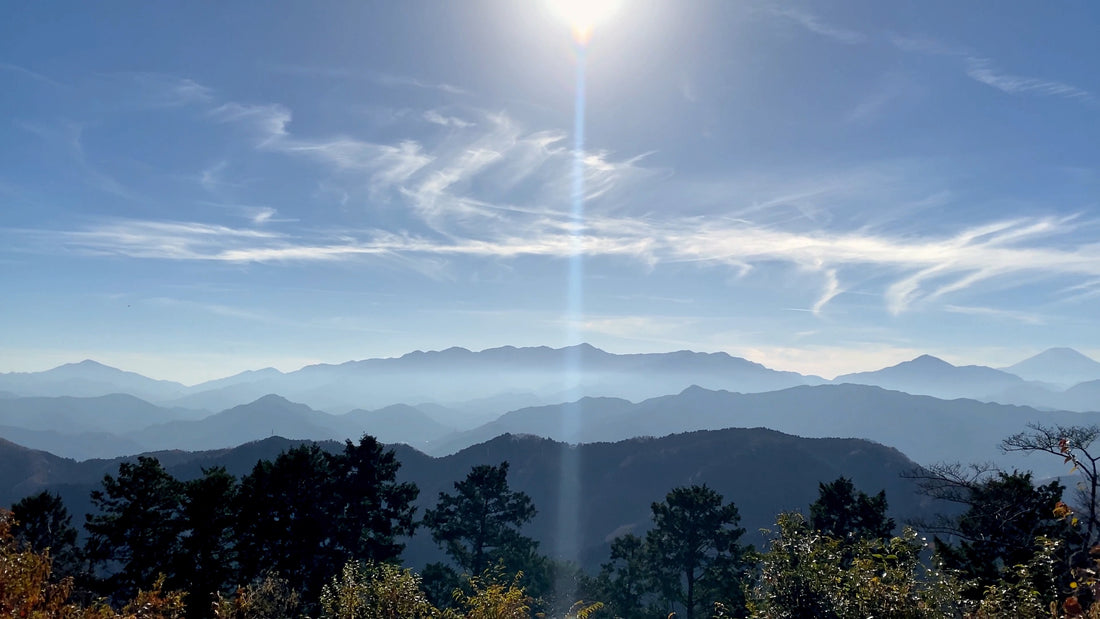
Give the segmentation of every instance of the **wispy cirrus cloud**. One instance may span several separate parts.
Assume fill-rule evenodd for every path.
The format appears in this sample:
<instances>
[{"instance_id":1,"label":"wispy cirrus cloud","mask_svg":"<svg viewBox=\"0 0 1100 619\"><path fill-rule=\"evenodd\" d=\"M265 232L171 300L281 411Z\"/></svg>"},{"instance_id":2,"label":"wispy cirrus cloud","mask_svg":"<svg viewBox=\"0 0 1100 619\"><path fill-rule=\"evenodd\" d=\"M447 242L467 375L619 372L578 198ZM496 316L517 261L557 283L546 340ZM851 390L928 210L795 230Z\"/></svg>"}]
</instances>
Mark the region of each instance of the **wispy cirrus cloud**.
<instances>
[{"instance_id":1,"label":"wispy cirrus cloud","mask_svg":"<svg viewBox=\"0 0 1100 619\"><path fill-rule=\"evenodd\" d=\"M862 33L833 25L825 21L815 14L803 10L787 7L773 7L769 10L775 15L785 18L813 33L844 44L853 45L865 42L868 38Z\"/></svg>"},{"instance_id":2,"label":"wispy cirrus cloud","mask_svg":"<svg viewBox=\"0 0 1100 619\"><path fill-rule=\"evenodd\" d=\"M841 233L799 233L732 221L701 221L695 218L658 221L595 216L580 236L576 238L567 217L533 213L505 229L490 229L481 237L437 238L372 230L354 234L319 231L295 236L254 229L232 228L185 222L119 221L53 234L68 249L141 258L238 262L321 261L345 260L373 256L512 258L522 256L569 257L578 251L591 258L620 258L647 264L686 262L724 264L732 267L779 262L822 274L823 288L811 310L819 312L843 290L842 279L847 269L870 267L892 273L880 294L889 312L902 313L917 303L930 301L995 280L1009 281L1023 275L1053 279L1068 276L1100 277L1100 246L1094 244L1074 245L1063 242L1076 226L1072 218L1023 218L970 228L952 236L916 239L856 231ZM1060 241L1041 245L1043 239Z\"/></svg>"},{"instance_id":3,"label":"wispy cirrus cloud","mask_svg":"<svg viewBox=\"0 0 1100 619\"><path fill-rule=\"evenodd\" d=\"M22 66L8 63L0 62L0 70L33 80L41 84L45 84L57 88L64 88L62 83L41 73Z\"/></svg>"},{"instance_id":4,"label":"wispy cirrus cloud","mask_svg":"<svg viewBox=\"0 0 1100 619\"><path fill-rule=\"evenodd\" d=\"M891 33L886 39L896 48L909 53L956 58L961 62L964 72L970 79L1009 94L1056 97L1081 100L1094 100L1092 92L1064 82L1039 77L1018 75L1006 72L997 67L993 60L964 47L953 45L925 36L909 36Z\"/></svg>"},{"instance_id":5,"label":"wispy cirrus cloud","mask_svg":"<svg viewBox=\"0 0 1100 619\"><path fill-rule=\"evenodd\" d=\"M979 82L1009 94L1029 94L1039 96L1052 96L1072 99L1091 100L1094 96L1086 90L1059 81L1009 74L997 70L989 59L978 57L967 57L966 62L966 72L968 76Z\"/></svg>"},{"instance_id":6,"label":"wispy cirrus cloud","mask_svg":"<svg viewBox=\"0 0 1100 619\"><path fill-rule=\"evenodd\" d=\"M1009 310L991 307L971 306L961 306L949 304L943 307L948 312L988 317L999 319L1004 319L1031 325L1043 325L1047 322L1042 316L1033 313Z\"/></svg>"},{"instance_id":7,"label":"wispy cirrus cloud","mask_svg":"<svg viewBox=\"0 0 1100 619\"><path fill-rule=\"evenodd\" d=\"M589 205L583 227L572 219L570 197L573 155L561 130L529 130L503 113L485 114L472 126L456 127L435 138L399 139L385 144L347 135L325 138L299 135L291 129L292 113L285 105L206 101L209 119L242 129L257 150L313 160L327 169L342 191L354 191L356 182L372 192L387 192L422 228L414 231L386 229L334 230L319 226L279 227L273 211L253 210L251 227L235 227L192 221L102 220L78 229L26 232L53 241L52 247L75 252L153 259L248 263L319 262L378 259L412 268L432 277L446 276L448 262L462 257L497 260L534 256L562 259L580 253L590 258L626 261L650 269L668 263L722 264L742 278L758 268L785 266L820 278L820 286L806 304L818 315L847 290L846 279L869 269L881 275L878 293L887 309L895 314L995 282L1007 286L1022 277L1052 281L1066 276L1100 278L1100 245L1078 242L1076 233L1089 222L1073 217L1018 217L971 225L955 232L891 231L888 220L869 226L865 217L846 221L836 209L823 209L829 196L854 197L852 185L883 186L881 173L831 178L828 183L804 185L788 177L770 198L756 199L728 186L717 187L710 197L668 176L667 171L646 165L646 154L622 159L603 151L588 152L583 161ZM647 191L657 181L667 181L668 193L651 195L642 213L626 198L636 191ZM876 196L876 204L887 198L904 205L896 196ZM674 209L653 200L676 201Z\"/></svg>"}]
</instances>

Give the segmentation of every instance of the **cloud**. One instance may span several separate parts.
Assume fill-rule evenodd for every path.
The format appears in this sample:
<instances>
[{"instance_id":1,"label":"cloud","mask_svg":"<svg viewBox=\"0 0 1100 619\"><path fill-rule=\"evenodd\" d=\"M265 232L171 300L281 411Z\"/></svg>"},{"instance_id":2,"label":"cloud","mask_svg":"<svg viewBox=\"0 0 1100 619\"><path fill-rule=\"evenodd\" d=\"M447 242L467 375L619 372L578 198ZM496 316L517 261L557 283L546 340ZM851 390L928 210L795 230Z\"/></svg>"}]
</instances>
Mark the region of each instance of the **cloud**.
<instances>
[{"instance_id":1,"label":"cloud","mask_svg":"<svg viewBox=\"0 0 1100 619\"><path fill-rule=\"evenodd\" d=\"M1037 314L989 307L963 306L952 305L944 305L944 309L948 312L981 316L1002 319L1006 319L1030 325L1042 325L1046 324L1046 320Z\"/></svg>"},{"instance_id":2,"label":"cloud","mask_svg":"<svg viewBox=\"0 0 1100 619\"><path fill-rule=\"evenodd\" d=\"M21 66L7 63L0 62L0 71L10 72L56 88L64 88L63 84L43 74Z\"/></svg>"},{"instance_id":3,"label":"cloud","mask_svg":"<svg viewBox=\"0 0 1100 619\"><path fill-rule=\"evenodd\" d=\"M1010 94L1030 94L1038 96L1051 96L1075 99L1091 100L1093 96L1090 92L1062 82L1037 78L1014 75L1001 72L995 69L988 58L970 57L966 61L966 74L974 80Z\"/></svg>"},{"instance_id":4,"label":"cloud","mask_svg":"<svg viewBox=\"0 0 1100 619\"><path fill-rule=\"evenodd\" d=\"M891 219L875 221L843 211L852 203L873 202L877 213L919 208L881 188L898 185L889 169L879 166L805 181L785 175L781 180L727 183L701 189L647 163L647 154L621 158L610 151L586 151L582 160L586 194L584 222L576 221L571 198L575 158L561 130L529 130L504 113L484 113L477 122L419 140L399 139L383 144L352 136L314 137L291 131L292 111L280 105L207 101L207 118L243 130L257 150L314 161L329 173L325 187L336 196L362 191L386 196L409 217L401 230L279 226L273 209L258 206L241 212L250 218L250 226L233 227L196 221L103 220L72 230L24 232L54 241L52 247L75 252L152 259L247 263L316 262L379 260L434 277L449 277L451 261L461 258L505 261L524 256L566 259L576 255L636 264L648 271L664 264L693 263L726 267L737 277L769 276L779 267L820 276L818 292L807 303L817 315L846 289L845 281L873 274L885 309L896 314L982 286L1019 284L1025 277L1044 282L1069 277L1100 279L1100 245L1076 242L1082 228L1093 223L1074 217L1023 217L989 221L952 232L891 228ZM636 195L645 195L643 211L637 205ZM943 191L932 202L942 203Z\"/></svg>"},{"instance_id":5,"label":"cloud","mask_svg":"<svg viewBox=\"0 0 1100 619\"><path fill-rule=\"evenodd\" d=\"M467 128L474 126L475 124L452 116L446 116L435 110L429 110L423 113L423 118L428 122L446 127Z\"/></svg>"},{"instance_id":6,"label":"cloud","mask_svg":"<svg viewBox=\"0 0 1100 619\"><path fill-rule=\"evenodd\" d=\"M1016 75L1004 72L997 68L992 60L965 48L952 45L927 37L892 34L887 38L897 49L910 53L958 58L962 61L965 74L970 78L978 82L1009 94L1044 96L1093 101L1095 97L1091 92L1064 82L1035 77Z\"/></svg>"},{"instance_id":7,"label":"cloud","mask_svg":"<svg viewBox=\"0 0 1100 619\"><path fill-rule=\"evenodd\" d=\"M830 25L815 15L805 11L791 8L782 8L774 7L771 12L796 23L811 32L841 43L852 45L863 43L867 39L862 33Z\"/></svg>"}]
</instances>

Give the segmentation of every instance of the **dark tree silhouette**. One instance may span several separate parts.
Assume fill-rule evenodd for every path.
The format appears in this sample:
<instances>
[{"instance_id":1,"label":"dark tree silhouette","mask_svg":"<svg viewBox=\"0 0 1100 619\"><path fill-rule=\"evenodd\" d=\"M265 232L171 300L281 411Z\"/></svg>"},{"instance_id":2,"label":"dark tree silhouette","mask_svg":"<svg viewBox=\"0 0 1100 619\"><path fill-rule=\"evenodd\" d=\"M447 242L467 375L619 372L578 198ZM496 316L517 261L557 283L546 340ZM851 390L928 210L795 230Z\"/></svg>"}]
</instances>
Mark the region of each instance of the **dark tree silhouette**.
<instances>
[{"instance_id":1,"label":"dark tree silhouette","mask_svg":"<svg viewBox=\"0 0 1100 619\"><path fill-rule=\"evenodd\" d=\"M433 538L458 566L471 575L479 575L487 568L503 561L510 572L527 559L537 543L520 532L521 527L533 518L536 511L529 497L524 493L511 491L507 483L508 463L504 462L497 466L485 465L475 466L464 480L454 484L456 492L452 495L441 493L436 507L425 512L424 523L429 529Z\"/></svg>"},{"instance_id":2,"label":"dark tree silhouette","mask_svg":"<svg viewBox=\"0 0 1100 619\"><path fill-rule=\"evenodd\" d=\"M336 542L344 553L357 559L373 561L392 561L399 557L404 547L398 536L411 536L415 529L414 516L416 508L412 505L420 491L413 483L399 483L395 481L400 464L392 450L387 450L373 437L364 435L357 445L347 440L343 454L333 458L334 491L339 510L335 515L335 528Z\"/></svg>"},{"instance_id":3,"label":"dark tree silhouette","mask_svg":"<svg viewBox=\"0 0 1100 619\"><path fill-rule=\"evenodd\" d=\"M886 516L887 504L884 490L873 497L855 489L851 479L841 477L829 484L819 483L819 497L810 507L810 526L826 535L840 540L879 539L890 538L895 527L894 521Z\"/></svg>"},{"instance_id":4,"label":"dark tree silhouette","mask_svg":"<svg viewBox=\"0 0 1100 619\"><path fill-rule=\"evenodd\" d=\"M735 504L725 504L721 495L706 485L674 488L661 503L652 503L654 528L647 533L646 542L651 552L651 570L663 585L666 598L683 606L687 619L691 619L712 602L721 600L732 603L736 607L742 607L740 582L746 567L746 548L737 543L746 530L738 527L740 516Z\"/></svg>"},{"instance_id":5,"label":"dark tree silhouette","mask_svg":"<svg viewBox=\"0 0 1100 619\"><path fill-rule=\"evenodd\" d=\"M14 533L16 542L30 550L39 553L48 550L52 563L52 576L58 579L78 575L81 571L81 553L77 544L78 532L72 525L72 518L59 496L50 492L44 491L38 494L26 497L12 506L12 512L17 523Z\"/></svg>"},{"instance_id":6,"label":"dark tree silhouette","mask_svg":"<svg viewBox=\"0 0 1100 619\"><path fill-rule=\"evenodd\" d=\"M177 570L187 595L188 616L198 618L210 616L210 609L219 592L227 592L227 588L237 584L238 571L234 508L239 482L222 467L203 469L203 476L186 483L182 503L183 524L185 529L181 542L182 556Z\"/></svg>"},{"instance_id":7,"label":"dark tree silhouette","mask_svg":"<svg viewBox=\"0 0 1100 619\"><path fill-rule=\"evenodd\" d=\"M1062 542L1059 552L1060 564L1066 567L1063 575L1068 576L1068 568L1081 563L1083 534L1072 521L1057 514L1064 488L1057 480L1038 487L1033 484L1031 473L1008 473L985 466L936 465L913 476L924 492L930 496L963 506L965 510L956 516L942 516L930 522L919 523L922 528L936 534L934 541L945 566L957 570L974 583L965 593L972 598L980 598L986 587L1002 579L1015 582L1013 566L1025 564L1035 555L1037 538L1041 537Z\"/></svg>"},{"instance_id":8,"label":"dark tree silhouette","mask_svg":"<svg viewBox=\"0 0 1100 619\"><path fill-rule=\"evenodd\" d=\"M332 468L329 456L315 444L305 444L282 453L273 461L260 461L242 480L236 503L238 548L242 577L247 581L261 578L269 571L276 572L307 600L316 599L322 585L341 568L345 560L334 539L336 506L332 490Z\"/></svg>"},{"instance_id":9,"label":"dark tree silhouette","mask_svg":"<svg viewBox=\"0 0 1100 619\"><path fill-rule=\"evenodd\" d=\"M168 577L168 587L176 587L177 581L172 569L180 552L182 483L167 473L156 458L139 457L137 463L121 463L117 478L107 475L103 479L103 488L91 492L91 500L98 512L86 515L85 528L89 534L86 548L89 559L108 575L103 582L108 592L120 599L130 599L142 588L150 588L162 573Z\"/></svg>"}]
</instances>

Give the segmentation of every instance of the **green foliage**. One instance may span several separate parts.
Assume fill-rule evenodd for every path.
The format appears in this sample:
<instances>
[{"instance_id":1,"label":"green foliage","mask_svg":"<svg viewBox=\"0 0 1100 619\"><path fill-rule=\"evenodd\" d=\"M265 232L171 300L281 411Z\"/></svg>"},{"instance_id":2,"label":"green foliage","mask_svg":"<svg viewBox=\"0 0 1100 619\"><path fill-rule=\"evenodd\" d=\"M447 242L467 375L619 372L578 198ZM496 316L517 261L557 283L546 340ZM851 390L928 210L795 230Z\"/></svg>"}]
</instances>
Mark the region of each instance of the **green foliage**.
<instances>
[{"instance_id":1,"label":"green foliage","mask_svg":"<svg viewBox=\"0 0 1100 619\"><path fill-rule=\"evenodd\" d=\"M746 556L749 549L737 544L745 529L738 527L740 516L735 504L725 504L721 495L706 486L695 486L674 488L661 503L652 503L654 527L646 536L651 575L656 578L664 598L670 602L681 604L688 619L712 606L715 601L729 602L731 607L743 607L743 579L747 566Z\"/></svg>"},{"instance_id":2,"label":"green foliage","mask_svg":"<svg viewBox=\"0 0 1100 619\"><path fill-rule=\"evenodd\" d=\"M213 607L213 616L217 619L287 619L295 616L300 605L300 594L290 587L288 581L273 573L268 572L248 585L238 588L231 597L226 597L219 593Z\"/></svg>"},{"instance_id":3,"label":"green foliage","mask_svg":"<svg viewBox=\"0 0 1100 619\"><path fill-rule=\"evenodd\" d=\"M761 557L759 578L751 594L750 608L752 616L762 619L792 619L796 618L851 619L870 617L889 617L918 619L957 616L957 584L952 576L941 571L926 570L920 565L919 556L922 546L914 532L907 528L901 536L886 540L867 538L848 543L812 529L800 513L784 513L777 518L778 534Z\"/></svg>"},{"instance_id":4,"label":"green foliage","mask_svg":"<svg viewBox=\"0 0 1100 619\"><path fill-rule=\"evenodd\" d=\"M843 476L828 484L819 483L819 497L810 507L810 526L825 535L838 539L888 538L892 535L895 525L894 521L886 516L887 506L885 491L881 491L873 497L855 489L851 480Z\"/></svg>"},{"instance_id":5,"label":"green foliage","mask_svg":"<svg viewBox=\"0 0 1100 619\"><path fill-rule=\"evenodd\" d=\"M456 493L452 495L441 492L436 508L425 511L424 524L430 529L433 540L468 574L476 575L501 562L513 572L521 568L538 544L520 532L521 527L533 518L536 511L529 497L524 493L511 491L507 483L508 463L504 462L498 466L482 465L474 467L464 480L454 484Z\"/></svg>"},{"instance_id":6,"label":"green foliage","mask_svg":"<svg viewBox=\"0 0 1100 619\"><path fill-rule=\"evenodd\" d=\"M630 618L654 615L656 611L648 606L654 604L656 599L652 592L660 588L655 587L650 562L650 554L644 539L632 534L626 534L614 539L611 544L609 561L601 566L601 571L594 581L589 584L590 595L597 597L606 603L604 615L616 617Z\"/></svg>"},{"instance_id":7,"label":"green foliage","mask_svg":"<svg viewBox=\"0 0 1100 619\"><path fill-rule=\"evenodd\" d=\"M1057 480L1041 486L1033 485L1030 473L1008 473L997 471L993 475L972 480L955 488L954 498L967 506L967 510L946 526L940 528L940 532L950 535L953 543L936 537L937 550L947 568L957 571L968 584L962 595L974 600L982 598L988 588L1003 581L1014 583L1020 572L1014 567L1027 564L1034 555L1038 539L1058 540L1059 561L1063 567L1051 578L1060 579L1068 586L1068 569L1078 562L1070 560L1073 549L1081 546L1082 538L1071 519L1060 518L1055 512L1061 501L1063 489Z\"/></svg>"},{"instance_id":8,"label":"green foliage","mask_svg":"<svg viewBox=\"0 0 1100 619\"><path fill-rule=\"evenodd\" d=\"M260 461L242 481L235 505L238 513L237 530L240 566L244 577L256 578L268 570L276 570L302 593L306 602L315 600L323 585L350 559L388 561L396 559L404 547L396 537L413 533L414 508L411 504L418 492L414 485L394 481L399 465L391 451L387 451L372 437L364 436L358 444L347 442L342 454L329 455L315 445L306 445L284 452L273 462Z\"/></svg>"},{"instance_id":9,"label":"green foliage","mask_svg":"<svg viewBox=\"0 0 1100 619\"><path fill-rule=\"evenodd\" d=\"M346 563L340 574L322 589L321 597L322 619L416 619L436 616L438 612L428 601L420 585L420 578L409 570L383 563L377 564L354 561Z\"/></svg>"},{"instance_id":10,"label":"green foliage","mask_svg":"<svg viewBox=\"0 0 1100 619\"><path fill-rule=\"evenodd\" d=\"M520 584L524 573L519 572L509 580L504 579L502 570L491 570L479 576L469 578L470 594L459 589L454 592L455 602L464 612L461 616L452 611L444 616L448 619L457 619L461 617L465 619L530 619L533 600Z\"/></svg>"},{"instance_id":11,"label":"green foliage","mask_svg":"<svg viewBox=\"0 0 1100 619\"><path fill-rule=\"evenodd\" d=\"M86 547L89 558L96 564L112 571L105 583L108 591L118 599L131 599L141 589L152 587L161 574L168 573L171 583L174 575L170 573L180 552L180 534L182 530L181 506L183 484L167 473L156 458L139 457L137 463L121 463L117 479L107 474L103 480L103 489L91 492L91 499L98 512L87 516L85 528L90 535Z\"/></svg>"}]
</instances>

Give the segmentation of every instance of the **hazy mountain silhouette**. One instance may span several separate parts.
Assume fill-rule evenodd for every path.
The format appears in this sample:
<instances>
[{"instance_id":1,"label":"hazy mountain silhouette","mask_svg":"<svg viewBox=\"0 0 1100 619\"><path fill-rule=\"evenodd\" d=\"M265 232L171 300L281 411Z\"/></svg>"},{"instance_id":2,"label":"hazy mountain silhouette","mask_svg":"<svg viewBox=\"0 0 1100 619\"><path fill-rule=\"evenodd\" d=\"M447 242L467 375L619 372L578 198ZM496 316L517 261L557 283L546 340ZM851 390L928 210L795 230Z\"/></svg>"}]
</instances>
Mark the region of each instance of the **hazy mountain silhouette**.
<instances>
[{"instance_id":1,"label":"hazy mountain silhouette","mask_svg":"<svg viewBox=\"0 0 1100 619\"><path fill-rule=\"evenodd\" d=\"M1001 438L1025 430L1028 422L1058 423L1066 425L1100 423L1100 413L1046 412L1027 407L985 403L966 399L944 400L926 396L917 396L870 386L842 384L798 387L767 393L743 394L692 387L677 395L654 398L635 404L619 399L584 399L574 403L514 411L485 426L441 440L429 451L436 454L450 453L505 432L536 435L574 442L614 441L639 436L661 436L675 432L736 427L763 427L808 437L851 437L868 439L898 448L923 465L939 461L993 461L1025 469L1034 469L1046 476L1063 473L1060 459L1001 454L998 447Z\"/></svg>"},{"instance_id":2,"label":"hazy mountain silhouette","mask_svg":"<svg viewBox=\"0 0 1100 619\"><path fill-rule=\"evenodd\" d=\"M0 373L0 389L22 396L67 396L90 397L121 393L126 393L149 401L162 401L178 397L185 392L186 386L176 382L151 379L136 373L119 370L91 360L67 364L43 372L21 373Z\"/></svg>"},{"instance_id":3,"label":"hazy mountain silhouette","mask_svg":"<svg viewBox=\"0 0 1100 619\"><path fill-rule=\"evenodd\" d=\"M965 398L983 399L992 394L997 394L1025 383L1019 376L984 366L956 366L931 355L922 355L914 359L876 371L847 374L836 377L832 383L841 384L846 383L868 385L914 394L929 395L942 399Z\"/></svg>"},{"instance_id":4,"label":"hazy mountain silhouette","mask_svg":"<svg viewBox=\"0 0 1100 619\"><path fill-rule=\"evenodd\" d=\"M818 484L845 474L869 493L885 488L893 515L899 519L928 514L928 500L914 493L911 483L898 475L916 466L897 450L860 439L806 439L762 429L732 429L573 447L537 437L502 436L443 458L432 458L405 446L394 447L402 466L398 479L416 483L421 490L417 504L422 508L434 506L440 491L449 491L474 465L510 462L510 487L530 494L539 512L527 532L541 542L541 550L554 555L558 547L558 513L577 515L576 545L589 568L606 559L606 544L615 534L644 531L650 524L650 503L661 500L674 486L705 483L737 504L750 537L759 537L758 529L772 526L777 511L803 509L816 498ZM76 463L0 440L0 505L7 505L28 494L47 488L61 493L78 523L90 506L87 496L106 472L114 474L121 459ZM249 472L258 459L269 459L300 442L275 437L229 449L203 452L161 452L152 454L175 476L185 480L200 475L202 467L222 465L237 476ZM406 563L417 566L440 558L440 552L422 530L406 550ZM559 510L563 470L576 470L575 505ZM339 443L323 443L326 450L340 449Z\"/></svg>"},{"instance_id":5,"label":"hazy mountain silhouette","mask_svg":"<svg viewBox=\"0 0 1100 619\"><path fill-rule=\"evenodd\" d=\"M1071 348L1051 348L1003 369L1027 380L1038 381L1056 384L1066 387L1084 382L1100 380L1100 363Z\"/></svg>"},{"instance_id":6,"label":"hazy mountain silhouette","mask_svg":"<svg viewBox=\"0 0 1100 619\"><path fill-rule=\"evenodd\" d=\"M295 403L277 395L267 395L247 404L243 404L199 420L187 421L176 421L154 425L128 435L132 439L146 446L148 450L167 449L202 450L228 447L276 435L288 438L320 440L345 438L336 428L339 424L333 415L314 410L303 404Z\"/></svg>"},{"instance_id":7,"label":"hazy mountain silhouette","mask_svg":"<svg viewBox=\"0 0 1100 619\"><path fill-rule=\"evenodd\" d=\"M500 413L524 405L556 403L568 386L567 371L581 371L578 392L584 395L614 396L638 399L679 391L692 384L742 391L766 391L798 385L826 382L817 377L772 370L759 364L723 353L688 352L616 355L585 344L557 349L545 347L519 348L508 346L476 352L457 347L439 351L415 351L399 357L307 366L294 372L241 376L195 386L184 395L171 401L171 405L218 410L273 393L329 412L381 407L397 403L432 402L467 411L473 406L483 413ZM523 394L518 402L507 394Z\"/></svg>"},{"instance_id":8,"label":"hazy mountain silhouette","mask_svg":"<svg viewBox=\"0 0 1100 619\"><path fill-rule=\"evenodd\" d=\"M17 427L30 430L52 430L70 433L83 432L108 432L117 434L135 431L153 424L180 419L192 419L207 415L206 411L192 411L159 407L132 395L116 393L97 397L31 397L0 399L0 425Z\"/></svg>"}]
</instances>

